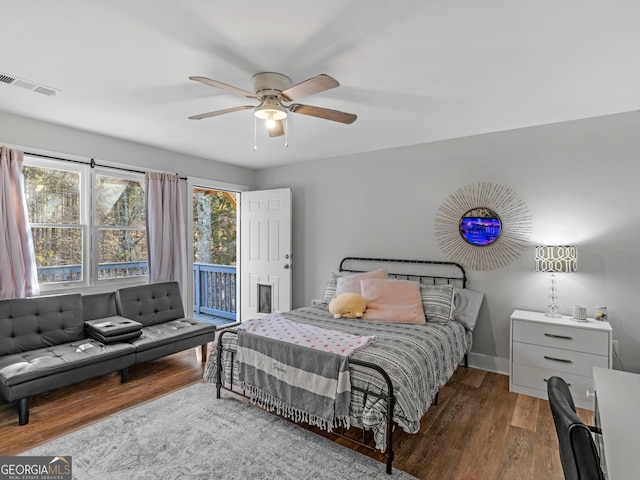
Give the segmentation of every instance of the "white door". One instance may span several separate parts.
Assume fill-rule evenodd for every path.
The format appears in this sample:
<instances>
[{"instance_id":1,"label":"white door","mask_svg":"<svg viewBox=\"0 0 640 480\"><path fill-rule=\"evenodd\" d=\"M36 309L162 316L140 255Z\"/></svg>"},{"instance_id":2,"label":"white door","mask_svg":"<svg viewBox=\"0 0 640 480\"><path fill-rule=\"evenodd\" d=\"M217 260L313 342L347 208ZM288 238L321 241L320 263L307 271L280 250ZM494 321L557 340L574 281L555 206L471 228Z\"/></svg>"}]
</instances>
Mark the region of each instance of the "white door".
<instances>
[{"instance_id":1,"label":"white door","mask_svg":"<svg viewBox=\"0 0 640 480\"><path fill-rule=\"evenodd\" d=\"M273 190L242 192L240 202L240 321L263 316L272 312L285 312L291 310L292 267L291 248L291 189L286 188Z\"/></svg>"}]
</instances>

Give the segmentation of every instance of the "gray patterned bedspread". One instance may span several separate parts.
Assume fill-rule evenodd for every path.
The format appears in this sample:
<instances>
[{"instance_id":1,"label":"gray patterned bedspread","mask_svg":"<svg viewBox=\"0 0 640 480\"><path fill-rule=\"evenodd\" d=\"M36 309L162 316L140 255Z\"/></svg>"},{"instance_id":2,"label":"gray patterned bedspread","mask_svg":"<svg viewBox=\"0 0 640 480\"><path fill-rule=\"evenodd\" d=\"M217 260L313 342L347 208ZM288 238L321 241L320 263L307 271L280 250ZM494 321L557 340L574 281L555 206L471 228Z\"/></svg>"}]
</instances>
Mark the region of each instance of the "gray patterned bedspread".
<instances>
[{"instance_id":1,"label":"gray patterned bedspread","mask_svg":"<svg viewBox=\"0 0 640 480\"><path fill-rule=\"evenodd\" d=\"M324 304L312 307L306 307L280 314L291 320L358 335L376 335L376 342L353 354L352 358L373 363L383 368L391 378L397 402L394 410L393 421L409 433L416 433L420 427L420 420L432 403L437 392L450 378L471 346L471 333L458 321L450 321L445 324L430 322L421 325L382 323L353 319L334 319ZM386 407L384 400L370 396L366 396L361 392L354 390L351 395L350 416L351 425L373 430L376 448L384 450L386 446L385 429ZM351 369L351 385L371 391L384 393L387 386L379 374L352 364ZM204 375L205 380L216 383L216 354L209 356ZM223 351L223 370L225 383L229 384L231 380L231 355ZM223 339L226 346L234 346L237 337L227 334ZM237 373L237 364L232 370ZM237 377L234 382L237 386Z\"/></svg>"}]
</instances>

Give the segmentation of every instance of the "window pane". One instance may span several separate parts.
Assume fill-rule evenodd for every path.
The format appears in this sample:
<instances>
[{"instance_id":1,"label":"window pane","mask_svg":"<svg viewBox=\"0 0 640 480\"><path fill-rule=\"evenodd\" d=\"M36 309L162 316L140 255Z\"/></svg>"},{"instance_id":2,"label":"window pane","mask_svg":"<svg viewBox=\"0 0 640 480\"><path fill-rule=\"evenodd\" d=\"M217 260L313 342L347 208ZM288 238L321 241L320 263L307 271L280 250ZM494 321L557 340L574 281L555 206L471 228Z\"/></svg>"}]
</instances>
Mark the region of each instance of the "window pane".
<instances>
[{"instance_id":1,"label":"window pane","mask_svg":"<svg viewBox=\"0 0 640 480\"><path fill-rule=\"evenodd\" d=\"M44 283L79 281L83 280L82 263L82 228L33 227L32 232L39 282Z\"/></svg>"},{"instance_id":2,"label":"window pane","mask_svg":"<svg viewBox=\"0 0 640 480\"><path fill-rule=\"evenodd\" d=\"M116 278L147 275L147 255L146 232L142 230L122 229L113 229L99 228L98 247L99 279Z\"/></svg>"},{"instance_id":3,"label":"window pane","mask_svg":"<svg viewBox=\"0 0 640 480\"><path fill-rule=\"evenodd\" d=\"M71 225L80 223L80 173L43 167L24 166L23 170L25 182L25 192L29 219L32 224L50 223Z\"/></svg>"},{"instance_id":4,"label":"window pane","mask_svg":"<svg viewBox=\"0 0 640 480\"><path fill-rule=\"evenodd\" d=\"M144 213L145 199L144 192L139 182L129 180L120 178L96 175L96 225L111 226L130 226L145 227L145 211Z\"/></svg>"}]
</instances>

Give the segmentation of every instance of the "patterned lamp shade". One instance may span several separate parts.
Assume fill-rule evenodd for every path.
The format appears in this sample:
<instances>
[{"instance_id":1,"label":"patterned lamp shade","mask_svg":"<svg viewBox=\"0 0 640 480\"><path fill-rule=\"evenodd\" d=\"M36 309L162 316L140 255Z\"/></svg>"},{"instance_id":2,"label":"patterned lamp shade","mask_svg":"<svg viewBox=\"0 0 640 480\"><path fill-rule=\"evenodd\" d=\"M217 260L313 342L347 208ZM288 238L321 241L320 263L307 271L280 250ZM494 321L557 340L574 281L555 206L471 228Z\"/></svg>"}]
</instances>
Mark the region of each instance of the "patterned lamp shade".
<instances>
[{"instance_id":1,"label":"patterned lamp shade","mask_svg":"<svg viewBox=\"0 0 640 480\"><path fill-rule=\"evenodd\" d=\"M577 271L577 246L537 246L535 249L535 264L537 272L573 272Z\"/></svg>"}]
</instances>

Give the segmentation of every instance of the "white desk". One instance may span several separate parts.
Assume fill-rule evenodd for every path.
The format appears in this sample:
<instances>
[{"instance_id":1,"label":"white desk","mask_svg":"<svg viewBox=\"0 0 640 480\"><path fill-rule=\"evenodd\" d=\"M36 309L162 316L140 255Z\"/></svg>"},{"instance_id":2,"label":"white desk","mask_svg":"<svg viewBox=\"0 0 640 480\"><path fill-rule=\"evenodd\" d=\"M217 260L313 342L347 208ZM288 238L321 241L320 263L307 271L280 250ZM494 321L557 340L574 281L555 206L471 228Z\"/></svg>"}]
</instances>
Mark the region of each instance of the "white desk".
<instances>
[{"instance_id":1,"label":"white desk","mask_svg":"<svg viewBox=\"0 0 640 480\"><path fill-rule=\"evenodd\" d=\"M601 454L604 458L605 469L608 480L636 480L640 478L640 450L639 446L640 424L640 415L638 411L640 406L640 375L632 373L594 367L594 383L596 394L596 425L602 429L603 448Z\"/></svg>"}]
</instances>

